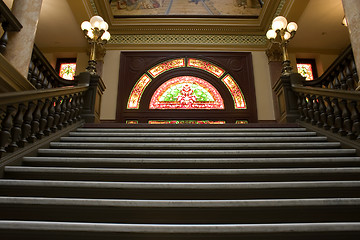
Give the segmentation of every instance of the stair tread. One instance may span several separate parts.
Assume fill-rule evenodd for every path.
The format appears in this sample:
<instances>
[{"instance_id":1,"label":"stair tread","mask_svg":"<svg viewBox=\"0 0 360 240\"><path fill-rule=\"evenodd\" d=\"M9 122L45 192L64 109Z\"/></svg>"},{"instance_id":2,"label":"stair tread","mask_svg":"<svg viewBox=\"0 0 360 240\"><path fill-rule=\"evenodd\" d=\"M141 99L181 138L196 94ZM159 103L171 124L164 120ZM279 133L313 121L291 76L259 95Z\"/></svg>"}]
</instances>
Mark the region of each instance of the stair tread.
<instances>
[{"instance_id":1,"label":"stair tread","mask_svg":"<svg viewBox=\"0 0 360 240\"><path fill-rule=\"evenodd\" d=\"M268 137L240 137L215 137L211 138L207 137L163 137L159 138L147 137L110 137L80 137L72 136L70 137L61 137L61 141L66 142L136 142L150 142L154 143L161 142L197 142L209 143L214 142L272 142L306 142L313 141L319 142L327 140L327 137L321 136L299 136L301 137L294 136L286 137L282 136Z\"/></svg>"},{"instance_id":2,"label":"stair tread","mask_svg":"<svg viewBox=\"0 0 360 240\"><path fill-rule=\"evenodd\" d=\"M92 199L70 198L55 198L33 197L0 197L0 204L13 205L55 205L78 206L105 207L152 207L167 208L171 207L182 208L184 207L189 208L197 208L201 207L206 208L231 207L291 207L312 206L316 207L321 206L356 206L360 205L360 198L330 198L308 199L270 199L238 200L149 200L127 199Z\"/></svg>"},{"instance_id":3,"label":"stair tread","mask_svg":"<svg viewBox=\"0 0 360 240\"><path fill-rule=\"evenodd\" d=\"M270 149L305 148L315 148L319 149L326 148L340 148L340 142L311 142L301 143L303 142L295 143L288 142L284 143L114 143L110 142L106 143L98 142L51 142L50 145L51 148L71 148L69 149L79 148L84 149L82 148L111 149L158 149L156 150L163 149L265 149L272 148Z\"/></svg>"},{"instance_id":4,"label":"stair tread","mask_svg":"<svg viewBox=\"0 0 360 240\"><path fill-rule=\"evenodd\" d=\"M307 232L346 232L351 231L360 232L360 222L348 222L304 223L258 224L122 224L100 223L67 222L26 221L20 221L0 220L0 229L11 229L15 230L19 229L45 231L75 231L98 232L118 232L137 233L135 232L150 233L204 233L256 233L260 232L265 233L284 232L282 233Z\"/></svg>"},{"instance_id":5,"label":"stair tread","mask_svg":"<svg viewBox=\"0 0 360 240\"><path fill-rule=\"evenodd\" d=\"M352 187L356 188L360 187L360 181L304 181L282 182L199 182L201 183L183 182L179 183L175 182L111 182L89 181L69 181L47 180L24 180L4 179L0 179L0 187L32 186L35 187L62 187L85 188L108 188L131 189L192 189L201 190L218 189L222 190L227 189L270 189L289 188L293 189L298 188L345 188Z\"/></svg>"},{"instance_id":6,"label":"stair tread","mask_svg":"<svg viewBox=\"0 0 360 240\"><path fill-rule=\"evenodd\" d=\"M318 135L314 132L217 132L213 133L209 132L186 132L182 133L176 132L141 132L133 133L129 132L129 133L123 132L125 133L107 132L70 132L68 136L78 136L109 137L176 137L234 137L274 137L279 136L277 137L288 136L286 137L293 136L314 136Z\"/></svg>"},{"instance_id":7,"label":"stair tread","mask_svg":"<svg viewBox=\"0 0 360 240\"><path fill-rule=\"evenodd\" d=\"M74 156L78 155L97 156L104 156L109 155L113 156L118 157L122 155L141 156L152 156L156 155L158 157L174 156L179 157L200 156L204 157L215 156L251 156L287 156L293 154L293 155L308 156L318 155L335 156L341 156L345 154L355 154L357 150L353 149L297 149L275 150L271 149L267 150L255 149L257 150L235 150L227 149L226 151L220 150L208 150L210 149L202 150L158 150L154 149L148 150L142 150L138 149L134 150L125 150L103 149L39 149L38 152L41 156L44 154L55 154L58 156L68 156L72 154Z\"/></svg>"},{"instance_id":8,"label":"stair tread","mask_svg":"<svg viewBox=\"0 0 360 240\"><path fill-rule=\"evenodd\" d=\"M139 128L135 129L127 128L78 128L77 131L80 132L270 132L283 132L294 131L299 132L306 131L306 128L298 127L288 127L282 128L284 127L262 128L223 128L219 127L217 128Z\"/></svg>"},{"instance_id":9,"label":"stair tread","mask_svg":"<svg viewBox=\"0 0 360 240\"><path fill-rule=\"evenodd\" d=\"M304 174L308 173L312 174L333 173L360 173L360 167L353 167L331 168L277 168L255 169L150 169L128 168L91 168L57 167L36 167L14 166L5 166L5 172L21 172L32 173L30 172L39 173L84 173L107 174L160 174L164 175L179 174L186 175L199 174L197 175L206 174L218 175L221 174L227 174L231 175L238 174Z\"/></svg>"}]
</instances>

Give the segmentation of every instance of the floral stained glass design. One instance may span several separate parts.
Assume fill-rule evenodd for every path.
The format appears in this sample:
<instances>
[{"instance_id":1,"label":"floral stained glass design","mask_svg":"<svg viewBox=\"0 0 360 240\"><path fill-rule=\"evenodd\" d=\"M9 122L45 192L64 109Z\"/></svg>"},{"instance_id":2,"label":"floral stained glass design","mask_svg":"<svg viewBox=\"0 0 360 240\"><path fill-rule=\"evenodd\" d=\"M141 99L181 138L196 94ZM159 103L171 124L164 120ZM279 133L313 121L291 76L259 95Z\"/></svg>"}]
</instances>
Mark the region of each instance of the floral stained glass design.
<instances>
[{"instance_id":1,"label":"floral stained glass design","mask_svg":"<svg viewBox=\"0 0 360 240\"><path fill-rule=\"evenodd\" d=\"M75 73L76 69L76 63L63 63L60 65L59 76L62 78L69 80L74 80Z\"/></svg>"},{"instance_id":2,"label":"floral stained glass design","mask_svg":"<svg viewBox=\"0 0 360 240\"><path fill-rule=\"evenodd\" d=\"M198 68L208 72L219 78L223 75L225 71L222 69L208 62L202 60L189 58L188 61L188 67Z\"/></svg>"},{"instance_id":3,"label":"floral stained glass design","mask_svg":"<svg viewBox=\"0 0 360 240\"><path fill-rule=\"evenodd\" d=\"M126 124L138 124L138 120L126 120Z\"/></svg>"},{"instance_id":4,"label":"floral stained glass design","mask_svg":"<svg viewBox=\"0 0 360 240\"><path fill-rule=\"evenodd\" d=\"M302 76L306 78L306 80L314 80L313 73L312 65L310 64L300 63L302 64L297 64L298 74L299 72Z\"/></svg>"},{"instance_id":5,"label":"floral stained glass design","mask_svg":"<svg viewBox=\"0 0 360 240\"><path fill-rule=\"evenodd\" d=\"M151 99L149 108L152 109L224 109L224 105L223 100L218 91L211 84L204 80L196 77L190 76L181 76L169 80L162 84L154 93Z\"/></svg>"},{"instance_id":6,"label":"floral stained glass design","mask_svg":"<svg viewBox=\"0 0 360 240\"><path fill-rule=\"evenodd\" d=\"M225 121L221 121L205 120L149 120L148 123L151 124L223 124L227 123Z\"/></svg>"},{"instance_id":7,"label":"floral stained glass design","mask_svg":"<svg viewBox=\"0 0 360 240\"><path fill-rule=\"evenodd\" d=\"M144 90L146 87L151 81L150 77L145 74L137 81L137 82L132 90L128 101L127 108L130 109L137 109L139 108L140 100Z\"/></svg>"},{"instance_id":8,"label":"floral stained glass design","mask_svg":"<svg viewBox=\"0 0 360 240\"><path fill-rule=\"evenodd\" d=\"M165 62L157 65L149 70L148 71L148 72L151 76L155 78L161 74L169 70L176 68L185 67L185 59L181 58L182 59L176 59L168 61Z\"/></svg>"},{"instance_id":9,"label":"floral stained glass design","mask_svg":"<svg viewBox=\"0 0 360 240\"><path fill-rule=\"evenodd\" d=\"M241 91L238 85L235 81L230 75L226 75L221 81L225 84L229 91L230 91L234 101L235 109L245 109L247 108L246 103L244 99L243 93Z\"/></svg>"},{"instance_id":10,"label":"floral stained glass design","mask_svg":"<svg viewBox=\"0 0 360 240\"><path fill-rule=\"evenodd\" d=\"M248 121L246 120L236 120L235 124L248 124Z\"/></svg>"}]
</instances>

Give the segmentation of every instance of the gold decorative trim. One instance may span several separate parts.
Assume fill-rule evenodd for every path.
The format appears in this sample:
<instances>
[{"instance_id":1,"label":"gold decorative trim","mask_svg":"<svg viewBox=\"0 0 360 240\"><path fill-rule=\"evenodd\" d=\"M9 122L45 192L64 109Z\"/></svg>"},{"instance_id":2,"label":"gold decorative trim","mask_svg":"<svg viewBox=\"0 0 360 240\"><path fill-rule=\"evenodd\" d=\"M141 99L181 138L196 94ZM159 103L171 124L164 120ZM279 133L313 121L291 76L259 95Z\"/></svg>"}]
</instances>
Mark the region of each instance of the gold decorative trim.
<instances>
[{"instance_id":1,"label":"gold decorative trim","mask_svg":"<svg viewBox=\"0 0 360 240\"><path fill-rule=\"evenodd\" d=\"M265 36L251 35L165 35L150 34L146 35L113 35L109 41L110 44L132 44L136 45L143 44L167 44L171 45L176 44L183 44L196 45L200 44L223 45L233 45L235 44L240 46L253 45L261 46L266 45L268 41Z\"/></svg>"}]
</instances>

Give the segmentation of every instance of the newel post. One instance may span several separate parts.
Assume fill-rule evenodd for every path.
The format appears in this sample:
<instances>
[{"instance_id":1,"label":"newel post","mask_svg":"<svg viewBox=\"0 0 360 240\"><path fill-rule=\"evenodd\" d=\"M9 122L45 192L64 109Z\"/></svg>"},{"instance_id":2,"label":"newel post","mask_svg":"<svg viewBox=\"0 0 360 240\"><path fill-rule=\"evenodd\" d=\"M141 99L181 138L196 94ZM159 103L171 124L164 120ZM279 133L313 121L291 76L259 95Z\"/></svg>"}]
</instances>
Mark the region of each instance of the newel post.
<instances>
[{"instance_id":1,"label":"newel post","mask_svg":"<svg viewBox=\"0 0 360 240\"><path fill-rule=\"evenodd\" d=\"M273 91L275 92L278 104L279 116L280 116L279 121L281 123L291 123L296 122L300 115L298 109L298 105L297 101L298 101L297 95L293 92L292 88L292 84L298 84L302 82L304 78L300 74L296 73L292 73L287 75L281 75L277 82L273 85Z\"/></svg>"},{"instance_id":2,"label":"newel post","mask_svg":"<svg viewBox=\"0 0 360 240\"><path fill-rule=\"evenodd\" d=\"M99 76L95 74L91 74L88 72L83 72L74 77L79 81L79 85L84 84L89 86L88 91L84 94L83 98L84 100L82 112L82 117L86 123L100 123L100 112L101 100L103 93L106 88L102 80Z\"/></svg>"}]
</instances>

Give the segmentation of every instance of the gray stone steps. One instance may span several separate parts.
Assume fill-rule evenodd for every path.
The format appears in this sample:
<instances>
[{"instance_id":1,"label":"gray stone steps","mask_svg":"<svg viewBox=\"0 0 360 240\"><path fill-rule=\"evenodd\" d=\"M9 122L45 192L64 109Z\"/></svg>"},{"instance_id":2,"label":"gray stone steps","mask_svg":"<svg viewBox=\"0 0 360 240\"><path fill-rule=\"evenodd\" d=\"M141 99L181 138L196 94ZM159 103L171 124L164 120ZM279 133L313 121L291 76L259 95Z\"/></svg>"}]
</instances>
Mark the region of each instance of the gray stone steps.
<instances>
[{"instance_id":1,"label":"gray stone steps","mask_svg":"<svg viewBox=\"0 0 360 240\"><path fill-rule=\"evenodd\" d=\"M286 223L303 222L314 223L319 222L360 221L360 198L339 198L303 199L237 200L145 200L123 199L95 199L61 198L19 197L0 197L0 208L2 219L13 220L66 221L117 223L183 223L196 223L200 224L209 223L248 223ZM48 213L51 208L51 214Z\"/></svg>"},{"instance_id":2,"label":"gray stone steps","mask_svg":"<svg viewBox=\"0 0 360 240\"><path fill-rule=\"evenodd\" d=\"M170 157L180 158L197 157L203 158L214 157L219 157L223 158L230 157L303 157L322 157L327 156L332 157L337 156L341 157L346 156L352 156L356 153L355 149L305 149L269 150L228 150L230 149L222 150L210 150L206 149L202 150L140 150L136 149L124 150L102 149L38 149L38 156L57 156L90 157L163 157L161 158Z\"/></svg>"},{"instance_id":3,"label":"gray stone steps","mask_svg":"<svg viewBox=\"0 0 360 240\"><path fill-rule=\"evenodd\" d=\"M156 133L163 132L173 133L177 132L182 133L189 133L198 132L202 133L206 132L210 133L223 132L306 132L306 128L297 127L289 128L291 127L286 128L282 127L262 128L255 128L257 127L251 128L246 127L234 128L223 128L218 128L79 128L75 131L80 132L102 132L123 133L121 132L128 133L151 132Z\"/></svg>"},{"instance_id":4,"label":"gray stone steps","mask_svg":"<svg viewBox=\"0 0 360 240\"><path fill-rule=\"evenodd\" d=\"M360 167L360 157L295 157L291 158L287 157L281 157L275 158L271 157L263 158L207 158L115 158L107 158L99 156L98 158L94 157L24 157L23 162L24 166L45 166L68 167L80 167L123 168L151 168L172 169L183 168L194 169L199 168L208 169L225 168L229 169L264 168L289 168L300 167L304 168L309 167Z\"/></svg>"},{"instance_id":5,"label":"gray stone steps","mask_svg":"<svg viewBox=\"0 0 360 240\"><path fill-rule=\"evenodd\" d=\"M247 149L245 150L254 149L313 149L338 148L341 146L339 142L308 142L304 143L300 142L294 143L283 142L279 143L215 143L132 143L92 142L51 142L50 147L54 149L139 149L143 150L148 149L154 149L158 150L167 149L200 149L204 150L229 149Z\"/></svg>"},{"instance_id":6,"label":"gray stone steps","mask_svg":"<svg viewBox=\"0 0 360 240\"><path fill-rule=\"evenodd\" d=\"M342 149L339 142L328 142L326 137L319 136L314 132L308 132L303 128L251 128L247 127L231 128L167 128L128 128L119 129L81 128L56 142L52 142L49 149L39 149L36 156L23 158L22 166L5 166L4 178L0 180L0 239L76 239L169 240L197 240L201 239L218 240L276 240L360 239L360 160L355 149Z\"/></svg>"},{"instance_id":7,"label":"gray stone steps","mask_svg":"<svg viewBox=\"0 0 360 240\"><path fill-rule=\"evenodd\" d=\"M5 196L23 196L56 197L91 198L100 197L106 199L112 198L147 199L151 196L151 199L173 199L177 200L186 199L253 199L304 198L350 198L348 197L356 198L360 197L360 181L303 181L281 182L203 182L199 183L171 182L110 182L88 181L66 181L44 180L18 180L0 179L0 192Z\"/></svg>"},{"instance_id":8,"label":"gray stone steps","mask_svg":"<svg viewBox=\"0 0 360 240\"><path fill-rule=\"evenodd\" d=\"M153 169L115 168L83 168L45 167L6 166L4 172L5 178L14 179L32 179L65 180L105 181L122 182L144 181L155 182L238 182L243 181L247 182L252 181L303 181L326 180L360 180L360 167L356 168L304 168L252 169Z\"/></svg>"},{"instance_id":9,"label":"gray stone steps","mask_svg":"<svg viewBox=\"0 0 360 240\"><path fill-rule=\"evenodd\" d=\"M208 137L212 138L221 137L289 137L293 136L297 137L306 136L317 136L316 132L221 132L194 132L190 131L188 132L134 132L136 133L128 132L122 132L124 133L118 132L70 132L68 136L85 137Z\"/></svg>"},{"instance_id":10,"label":"gray stone steps","mask_svg":"<svg viewBox=\"0 0 360 240\"><path fill-rule=\"evenodd\" d=\"M188 143L192 142L197 143L232 143L236 142L247 143L258 142L262 143L271 142L320 142L327 141L327 138L322 136L305 136L295 137L297 136L283 137L278 136L276 137L240 137L215 137L211 138L207 137L163 137L159 138L147 137L76 137L61 137L61 142L101 142L106 143L106 142L143 143Z\"/></svg>"},{"instance_id":11,"label":"gray stone steps","mask_svg":"<svg viewBox=\"0 0 360 240\"><path fill-rule=\"evenodd\" d=\"M237 239L251 240L280 239L284 240L319 239L335 240L342 239L353 240L358 239L360 232L360 222L332 222L310 223L288 223L266 224L122 224L100 223L68 222L34 221L18 221L2 220L0 223L0 232L4 239L24 239L24 235L28 239L98 239L116 239L120 238L124 240L151 240L160 239L185 240L206 239L219 240L228 239L233 240Z\"/></svg>"}]
</instances>

